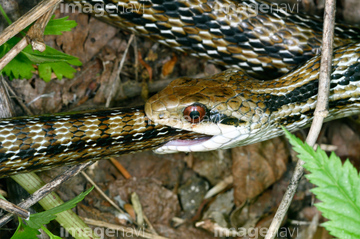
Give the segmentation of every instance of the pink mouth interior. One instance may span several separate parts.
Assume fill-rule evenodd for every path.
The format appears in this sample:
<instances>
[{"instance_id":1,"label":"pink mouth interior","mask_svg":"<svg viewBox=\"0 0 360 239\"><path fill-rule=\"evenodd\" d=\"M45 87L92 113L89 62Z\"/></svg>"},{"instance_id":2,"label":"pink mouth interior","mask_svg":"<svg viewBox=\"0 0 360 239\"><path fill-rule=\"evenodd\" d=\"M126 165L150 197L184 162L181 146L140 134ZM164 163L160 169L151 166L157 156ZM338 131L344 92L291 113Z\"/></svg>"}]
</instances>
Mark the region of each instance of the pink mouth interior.
<instances>
[{"instance_id":1,"label":"pink mouth interior","mask_svg":"<svg viewBox=\"0 0 360 239\"><path fill-rule=\"evenodd\" d=\"M203 138L191 139L187 140L183 140L179 139L170 141L165 144L164 146L189 146L204 142L210 139L212 137L201 137Z\"/></svg>"}]
</instances>

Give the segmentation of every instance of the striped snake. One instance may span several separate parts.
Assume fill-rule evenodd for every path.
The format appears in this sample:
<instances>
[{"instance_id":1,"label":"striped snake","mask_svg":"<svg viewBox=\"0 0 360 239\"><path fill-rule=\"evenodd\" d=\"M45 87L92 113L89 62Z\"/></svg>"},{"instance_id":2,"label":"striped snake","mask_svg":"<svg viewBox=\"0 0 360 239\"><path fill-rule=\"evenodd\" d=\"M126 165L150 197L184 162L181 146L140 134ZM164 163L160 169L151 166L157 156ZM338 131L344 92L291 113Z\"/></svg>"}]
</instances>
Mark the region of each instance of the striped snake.
<instances>
[{"instance_id":1,"label":"striped snake","mask_svg":"<svg viewBox=\"0 0 360 239\"><path fill-rule=\"evenodd\" d=\"M161 0L107 1L93 1L71 1L70 8L74 4L92 4L94 12L108 22L139 34L156 40L177 50L188 51L193 55L209 58L216 63L225 65L231 68L219 74L202 79L180 78L174 81L162 91L150 98L145 105L146 117L143 109L120 109L5 119L0 122L0 177L36 170L48 169L55 166L93 160L118 153L136 152L147 149L154 149L160 153L183 151L204 151L248 144L271 138L282 134L281 124L292 131L309 125L313 116L316 101L320 56L315 56L321 44L321 20L303 15L287 12L282 8L275 8L263 1L253 0L245 0L240 3L227 0L201 1L191 0L165 1ZM334 54L329 107L330 115L326 121L359 113L360 75L360 43L356 43L360 36L359 29L342 25L335 25L335 46L347 45L336 49ZM295 70L289 71L295 66L305 61L305 64ZM252 77L265 78L278 78L266 81Z\"/></svg>"}]
</instances>

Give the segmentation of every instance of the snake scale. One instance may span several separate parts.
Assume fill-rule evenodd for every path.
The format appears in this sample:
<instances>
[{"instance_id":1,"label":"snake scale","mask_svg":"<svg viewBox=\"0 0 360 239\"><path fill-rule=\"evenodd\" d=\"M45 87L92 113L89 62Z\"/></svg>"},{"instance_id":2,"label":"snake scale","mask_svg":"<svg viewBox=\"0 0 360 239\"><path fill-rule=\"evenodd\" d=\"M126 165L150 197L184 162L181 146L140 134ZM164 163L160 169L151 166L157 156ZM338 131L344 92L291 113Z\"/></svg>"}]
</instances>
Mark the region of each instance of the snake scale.
<instances>
[{"instance_id":1,"label":"snake scale","mask_svg":"<svg viewBox=\"0 0 360 239\"><path fill-rule=\"evenodd\" d=\"M150 98L145 107L145 111L151 122L146 117L143 109L120 109L5 119L0 122L0 177L36 170L41 170L64 164L72 165L78 162L97 159L117 153L126 153L157 148L156 152L195 151L203 151L248 144L281 135L280 126L293 130L310 125L316 101L320 56L316 56L321 46L322 24L321 19L290 12L264 1L254 0L235 1L225 0L202 1L198 0L132 0L116 1L94 0L92 1L70 1L69 6L85 7L91 4L94 12L106 21L143 36L152 38L177 50L189 52L193 55L210 59L214 62L232 68L222 73L202 79L195 79L184 77L174 81L161 92ZM360 75L360 32L357 28L337 24L335 28L335 49L329 106L330 114L327 120L348 116L359 112ZM302 67L292 70L296 66L305 62ZM263 82L262 78L273 78Z\"/></svg>"}]
</instances>

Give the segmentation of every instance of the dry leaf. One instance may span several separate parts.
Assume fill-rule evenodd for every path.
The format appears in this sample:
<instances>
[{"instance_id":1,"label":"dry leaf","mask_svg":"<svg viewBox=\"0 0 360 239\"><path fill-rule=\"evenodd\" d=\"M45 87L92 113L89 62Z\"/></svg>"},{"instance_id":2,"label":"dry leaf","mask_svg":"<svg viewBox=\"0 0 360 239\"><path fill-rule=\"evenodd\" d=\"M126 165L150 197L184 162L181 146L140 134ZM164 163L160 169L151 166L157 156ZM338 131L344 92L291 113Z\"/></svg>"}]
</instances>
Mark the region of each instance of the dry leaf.
<instances>
[{"instance_id":1,"label":"dry leaf","mask_svg":"<svg viewBox=\"0 0 360 239\"><path fill-rule=\"evenodd\" d=\"M165 77L172 73L174 69L174 67L177 62L177 57L174 53L172 57L169 61L165 62L162 68L162 75Z\"/></svg>"},{"instance_id":2,"label":"dry leaf","mask_svg":"<svg viewBox=\"0 0 360 239\"><path fill-rule=\"evenodd\" d=\"M248 199L252 199L261 193L282 176L286 169L286 165L289 155L286 144L282 138L276 138L271 140L232 149L232 153L233 163L232 172L234 179L234 196L236 205L240 205Z\"/></svg>"}]
</instances>

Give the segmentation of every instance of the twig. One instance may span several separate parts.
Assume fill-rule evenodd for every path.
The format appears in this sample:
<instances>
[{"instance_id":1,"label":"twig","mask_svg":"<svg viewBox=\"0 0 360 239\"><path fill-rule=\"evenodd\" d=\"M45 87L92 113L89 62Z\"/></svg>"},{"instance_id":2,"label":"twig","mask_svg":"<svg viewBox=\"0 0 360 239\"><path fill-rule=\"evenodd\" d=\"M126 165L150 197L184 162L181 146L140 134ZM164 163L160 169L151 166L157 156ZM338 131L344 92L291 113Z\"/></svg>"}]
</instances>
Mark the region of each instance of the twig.
<instances>
[{"instance_id":1,"label":"twig","mask_svg":"<svg viewBox=\"0 0 360 239\"><path fill-rule=\"evenodd\" d=\"M3 76L4 75L0 75L0 118L5 118L10 117L12 116L14 111L13 106L11 103L9 91L9 88L7 87L6 86L7 83Z\"/></svg>"},{"instance_id":2,"label":"twig","mask_svg":"<svg viewBox=\"0 0 360 239\"><path fill-rule=\"evenodd\" d=\"M52 10L47 11L43 16L41 16L29 30L27 33L27 41L31 43L33 50L37 50L41 52L45 51L46 47L43 37L44 37L44 31L47 24L51 18L59 2L53 6Z\"/></svg>"},{"instance_id":3,"label":"twig","mask_svg":"<svg viewBox=\"0 0 360 239\"><path fill-rule=\"evenodd\" d=\"M5 89L12 95L11 98L15 98L18 103L26 113L28 115L33 115L33 113L22 101L17 95L13 88L12 88L6 80L2 77L2 83ZM6 116L9 117L11 116Z\"/></svg>"},{"instance_id":4,"label":"twig","mask_svg":"<svg viewBox=\"0 0 360 239\"><path fill-rule=\"evenodd\" d=\"M112 87L108 97L107 96L106 106L107 108L110 107L110 104L113 99L114 96L117 89L118 89L118 85L120 80L120 74L124 64L129 48L134 38L134 34L132 34L127 44L127 46L123 54L123 56L121 60L115 76L116 78L114 79Z\"/></svg>"},{"instance_id":5,"label":"twig","mask_svg":"<svg viewBox=\"0 0 360 239\"><path fill-rule=\"evenodd\" d=\"M314 216L311 222L311 223L307 229L308 229L306 235L307 233L306 238L307 238L311 239L315 237L314 236L316 232L319 225L319 222L320 212L317 212Z\"/></svg>"},{"instance_id":6,"label":"twig","mask_svg":"<svg viewBox=\"0 0 360 239\"><path fill-rule=\"evenodd\" d=\"M111 162L118 170L124 177L126 179L132 178L131 177L131 176L129 172L121 165L122 164L118 162L115 158L111 157L109 159Z\"/></svg>"},{"instance_id":7,"label":"twig","mask_svg":"<svg viewBox=\"0 0 360 239\"><path fill-rule=\"evenodd\" d=\"M0 208L4 209L6 211L21 217L21 218L28 219L30 216L30 212L10 202L0 198Z\"/></svg>"},{"instance_id":8,"label":"twig","mask_svg":"<svg viewBox=\"0 0 360 239\"><path fill-rule=\"evenodd\" d=\"M214 186L214 187L209 190L204 197L204 199L208 199L212 197L222 191L230 185L233 184L233 177L232 175L225 178Z\"/></svg>"},{"instance_id":9,"label":"twig","mask_svg":"<svg viewBox=\"0 0 360 239\"><path fill-rule=\"evenodd\" d=\"M115 203L99 188L96 184L86 173L82 172L81 172L84 177L85 177L87 181L89 181L102 196L116 209L121 213L125 214L125 212Z\"/></svg>"},{"instance_id":10,"label":"twig","mask_svg":"<svg viewBox=\"0 0 360 239\"><path fill-rule=\"evenodd\" d=\"M328 102L330 83L330 78L331 72L334 31L336 0L326 0L324 16L324 21L322 45L321 62L319 77L319 84L316 108L314 114L314 118L308 135L306 141L310 146L314 146L317 138L320 132L323 121L328 113ZM297 189L300 180L304 172L303 161L299 159L292 178L275 215L265 239L275 238L277 232L280 227L290 205L293 197Z\"/></svg>"},{"instance_id":11,"label":"twig","mask_svg":"<svg viewBox=\"0 0 360 239\"><path fill-rule=\"evenodd\" d=\"M28 198L17 205L17 206L21 208L26 209L30 207L45 197L52 192L59 186L71 178L75 176L82 170L94 162L91 162L91 161L86 163L74 166L64 172L64 173L57 177L53 179L53 180L42 187L35 192ZM1 227L11 220L12 216L11 212L0 219L0 227Z\"/></svg>"},{"instance_id":12,"label":"twig","mask_svg":"<svg viewBox=\"0 0 360 239\"><path fill-rule=\"evenodd\" d=\"M5 54L3 58L0 59L0 71L15 57L27 46L30 41L34 50L44 51L46 46L45 46L43 38L43 32L47 23L48 23L55 8L60 1L56 0L54 5L49 6L53 8L46 8L40 3L34 8L30 12L38 8L38 6L42 7L45 11L45 15L41 16L36 22L29 30L27 36L22 38L10 51ZM23 18L21 18L4 30L4 33L0 35L0 45L5 43L1 41L7 36L3 36L9 29L15 31L15 35L22 30L23 24L20 23L28 23L28 25L32 23L31 19L24 19L20 21L18 21Z\"/></svg>"},{"instance_id":13,"label":"twig","mask_svg":"<svg viewBox=\"0 0 360 239\"><path fill-rule=\"evenodd\" d=\"M11 49L0 59L0 70L1 70L15 57L28 45L26 38L24 37Z\"/></svg>"},{"instance_id":14,"label":"twig","mask_svg":"<svg viewBox=\"0 0 360 239\"><path fill-rule=\"evenodd\" d=\"M4 30L0 35L0 45L4 44L5 42L17 34L22 30L28 26L33 22L42 16L62 0L44 0L41 2L33 8Z\"/></svg>"},{"instance_id":15,"label":"twig","mask_svg":"<svg viewBox=\"0 0 360 239\"><path fill-rule=\"evenodd\" d=\"M115 203L99 188L96 184L86 173L82 172L82 174L95 188L111 205L121 213L125 214L125 212ZM157 233L146 216L144 214L143 217L145 220L151 231L151 233L157 235ZM143 226L139 224L136 222L132 222L136 225L138 225L141 227Z\"/></svg>"}]
</instances>

